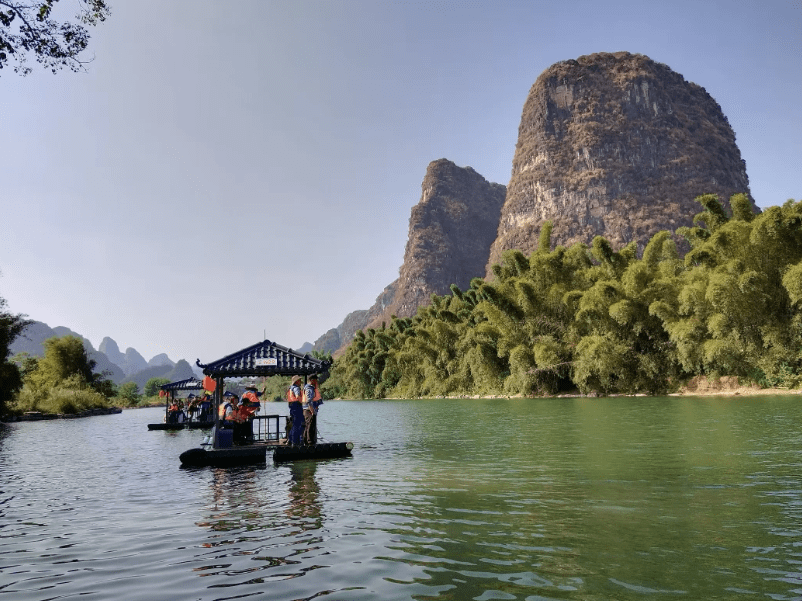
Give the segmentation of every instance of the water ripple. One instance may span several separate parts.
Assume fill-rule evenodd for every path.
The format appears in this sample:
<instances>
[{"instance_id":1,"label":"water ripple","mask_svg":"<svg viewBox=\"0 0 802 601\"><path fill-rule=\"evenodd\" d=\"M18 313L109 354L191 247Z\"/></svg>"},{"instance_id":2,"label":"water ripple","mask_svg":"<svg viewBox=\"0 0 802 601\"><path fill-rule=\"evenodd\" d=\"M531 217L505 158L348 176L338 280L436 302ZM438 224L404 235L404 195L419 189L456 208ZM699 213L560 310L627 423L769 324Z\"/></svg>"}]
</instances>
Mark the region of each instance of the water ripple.
<instances>
[{"instance_id":1,"label":"water ripple","mask_svg":"<svg viewBox=\"0 0 802 601\"><path fill-rule=\"evenodd\" d=\"M426 401L326 402L328 439L351 439L356 445L353 459L219 470L179 470L176 457L199 440L197 432L147 432L144 424L161 418L160 410L127 411L118 416L0 426L0 596L17 601L55 599L235 599L243 598L357 600L377 599L640 599L649 595L728 599L760 594L777 599L799 598L802 587L802 488L799 477L801 437L793 429L802 416L799 400L770 399L736 403L681 399L614 399L450 401L444 416L444 403ZM505 424L506 436L497 436L498 424Z\"/></svg>"}]
</instances>

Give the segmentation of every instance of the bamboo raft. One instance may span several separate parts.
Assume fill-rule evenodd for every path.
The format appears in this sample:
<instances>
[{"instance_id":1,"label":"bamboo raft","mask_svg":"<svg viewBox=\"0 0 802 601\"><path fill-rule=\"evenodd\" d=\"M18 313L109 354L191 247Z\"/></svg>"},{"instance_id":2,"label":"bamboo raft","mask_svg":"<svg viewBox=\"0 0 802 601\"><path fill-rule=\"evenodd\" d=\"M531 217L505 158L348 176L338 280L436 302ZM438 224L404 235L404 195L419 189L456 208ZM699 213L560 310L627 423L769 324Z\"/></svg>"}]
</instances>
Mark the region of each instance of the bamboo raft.
<instances>
[{"instance_id":1,"label":"bamboo raft","mask_svg":"<svg viewBox=\"0 0 802 601\"><path fill-rule=\"evenodd\" d=\"M284 437L286 430L286 416L275 415L251 416L246 433L238 432L236 441L233 429L223 428L223 423L218 420L211 435L197 448L190 449L180 455L181 465L188 467L211 466L232 466L265 463L268 451L272 452L274 462L338 458L350 456L354 445L350 442L321 443L295 446L286 444ZM223 402L224 382L226 378L237 378L287 376L305 377L329 372L330 362L299 353L268 340L264 341L208 364L195 363L202 369L205 376L204 381L196 383L183 382L178 385L164 385L163 390L200 386L213 394L213 416L220 416L219 409ZM285 429L280 428L282 417L285 421Z\"/></svg>"}]
</instances>

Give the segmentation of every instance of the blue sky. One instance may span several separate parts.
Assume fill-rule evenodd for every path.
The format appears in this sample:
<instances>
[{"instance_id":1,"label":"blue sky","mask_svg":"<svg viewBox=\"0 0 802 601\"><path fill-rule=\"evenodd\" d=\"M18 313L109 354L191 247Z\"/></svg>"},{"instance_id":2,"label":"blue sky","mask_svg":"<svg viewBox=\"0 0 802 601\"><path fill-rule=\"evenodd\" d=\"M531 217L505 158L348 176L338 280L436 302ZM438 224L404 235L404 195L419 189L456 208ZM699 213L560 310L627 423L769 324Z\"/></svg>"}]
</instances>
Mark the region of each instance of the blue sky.
<instances>
[{"instance_id":1,"label":"blue sky","mask_svg":"<svg viewBox=\"0 0 802 601\"><path fill-rule=\"evenodd\" d=\"M97 347L104 335L149 357L165 351L173 359L211 361L266 338L291 347L315 340L354 309L367 309L386 285L397 277L407 237L410 209L420 198L420 185L429 162L441 158L472 167L490 181L508 184L523 103L538 75L555 62L597 52L627 51L646 55L705 88L718 101L734 129L757 204L763 208L801 197L802 118L801 87L802 0L659 2L305 1L112 0L112 17L92 32L91 53L95 56L86 73L36 71L23 79L6 70L0 74L0 201L4 223L0 246L0 292L12 311L83 333Z\"/></svg>"}]
</instances>

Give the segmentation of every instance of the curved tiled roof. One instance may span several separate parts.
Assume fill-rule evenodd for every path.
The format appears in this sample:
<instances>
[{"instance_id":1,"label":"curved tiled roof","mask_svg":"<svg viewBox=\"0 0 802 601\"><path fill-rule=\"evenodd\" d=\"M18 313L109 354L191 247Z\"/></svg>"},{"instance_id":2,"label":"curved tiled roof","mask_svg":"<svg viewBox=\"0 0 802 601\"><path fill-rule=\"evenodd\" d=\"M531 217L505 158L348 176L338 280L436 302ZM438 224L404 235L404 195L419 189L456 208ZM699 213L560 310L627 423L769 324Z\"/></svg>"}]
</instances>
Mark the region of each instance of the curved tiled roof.
<instances>
[{"instance_id":1,"label":"curved tiled roof","mask_svg":"<svg viewBox=\"0 0 802 601\"><path fill-rule=\"evenodd\" d=\"M330 366L329 361L322 361L307 354L301 354L268 340L264 340L247 348L212 362L203 364L196 360L198 367L202 368L205 375L216 377L232 377L286 375L309 375L327 372Z\"/></svg>"},{"instance_id":2,"label":"curved tiled roof","mask_svg":"<svg viewBox=\"0 0 802 601\"><path fill-rule=\"evenodd\" d=\"M199 390L203 388L202 382L196 378L194 377L169 383L161 386L161 390L169 391L184 390Z\"/></svg>"}]
</instances>

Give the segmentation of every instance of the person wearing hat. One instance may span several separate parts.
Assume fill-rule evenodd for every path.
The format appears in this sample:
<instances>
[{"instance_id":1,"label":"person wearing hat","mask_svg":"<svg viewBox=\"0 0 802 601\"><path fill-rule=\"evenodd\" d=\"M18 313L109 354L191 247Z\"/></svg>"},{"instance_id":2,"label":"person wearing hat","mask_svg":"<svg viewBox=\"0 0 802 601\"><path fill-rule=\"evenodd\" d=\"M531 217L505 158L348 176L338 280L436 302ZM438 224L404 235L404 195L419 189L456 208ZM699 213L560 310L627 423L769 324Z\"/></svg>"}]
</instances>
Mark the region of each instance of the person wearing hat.
<instances>
[{"instance_id":1,"label":"person wearing hat","mask_svg":"<svg viewBox=\"0 0 802 601\"><path fill-rule=\"evenodd\" d=\"M308 382L304 387L302 404L304 416L305 427L303 435L303 440L305 445L314 445L317 441L316 419L319 405L323 402L318 386L316 375L311 375Z\"/></svg>"},{"instance_id":2,"label":"person wearing hat","mask_svg":"<svg viewBox=\"0 0 802 601\"><path fill-rule=\"evenodd\" d=\"M288 444L295 446L299 446L303 443L304 423L304 415L302 405L302 393L300 385L302 380L301 376L293 376L291 379L291 385L288 390L286 395L290 412L291 426L288 435Z\"/></svg>"}]
</instances>

